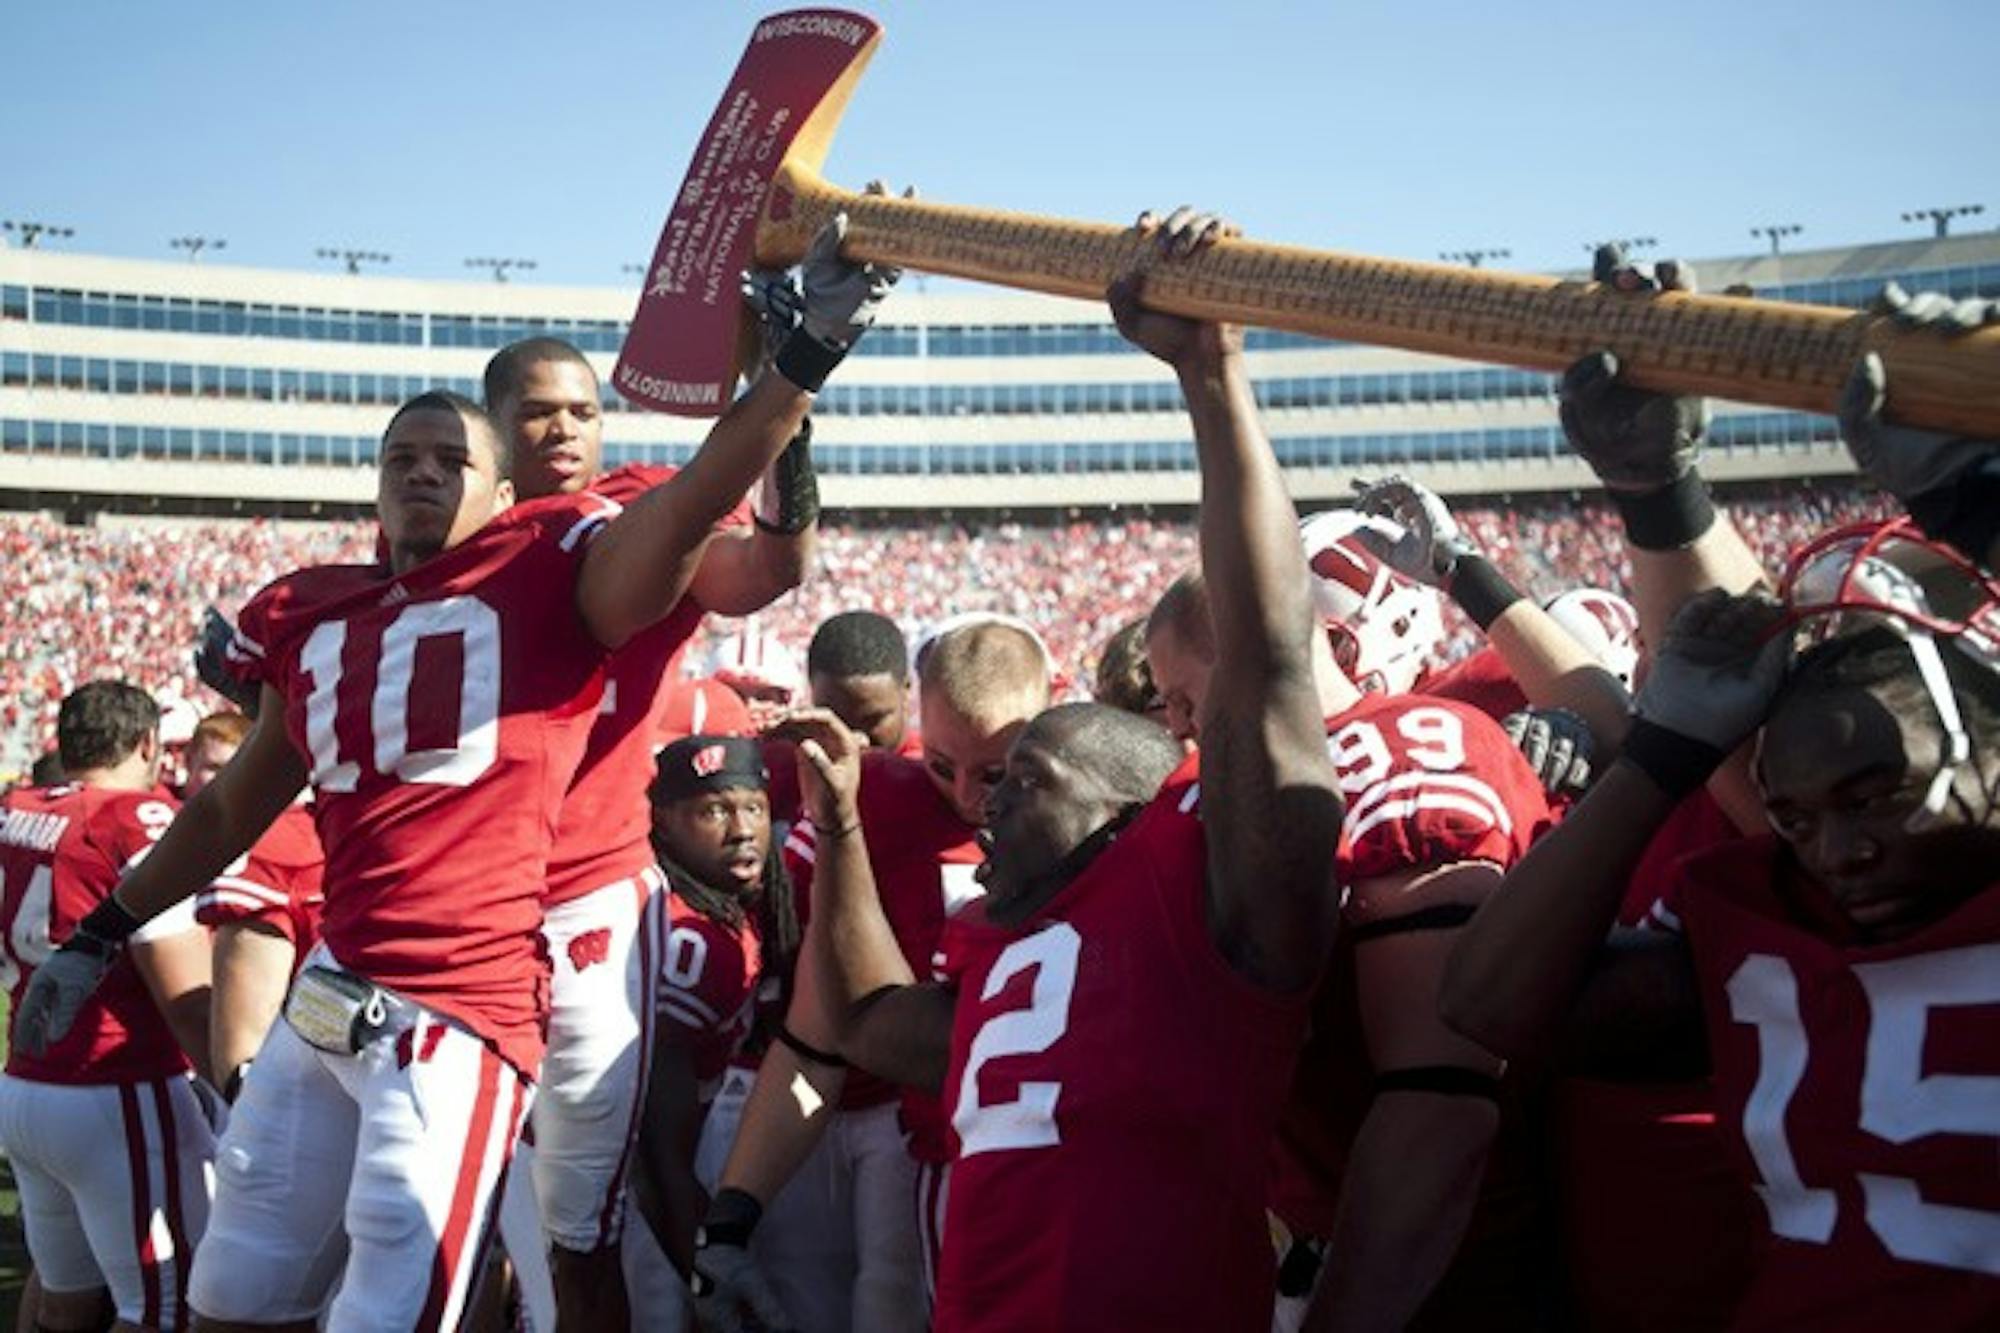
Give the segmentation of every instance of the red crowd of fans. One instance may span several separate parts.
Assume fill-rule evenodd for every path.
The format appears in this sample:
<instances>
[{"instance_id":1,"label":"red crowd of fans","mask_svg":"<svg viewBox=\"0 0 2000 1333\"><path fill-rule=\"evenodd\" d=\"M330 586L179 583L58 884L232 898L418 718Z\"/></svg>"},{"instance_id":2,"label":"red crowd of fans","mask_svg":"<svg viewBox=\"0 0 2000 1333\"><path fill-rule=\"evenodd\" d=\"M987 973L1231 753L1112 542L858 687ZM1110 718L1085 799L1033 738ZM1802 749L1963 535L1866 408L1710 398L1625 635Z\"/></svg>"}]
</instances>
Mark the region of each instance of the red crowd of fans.
<instances>
[{"instance_id":1,"label":"red crowd of fans","mask_svg":"<svg viewBox=\"0 0 2000 1333\"><path fill-rule=\"evenodd\" d=\"M57 704L70 689L96 677L119 676L205 707L210 702L194 675L190 659L203 608L212 603L230 612L273 576L302 565L367 559L375 543L373 521L330 523L182 521L98 528L71 527L40 515L0 515L0 567L4 567L4 632L0 632L0 787L14 780L52 743ZM760 615L761 624L800 655L818 622L840 610L867 606L893 618L913 633L953 612L988 609L1019 615L1038 627L1079 692L1091 678L1098 646L1121 625L1145 613L1169 580L1195 560L1195 532L1185 519L1116 515L1053 524L959 522L884 529L832 523L821 528L817 574L800 590ZM1466 532L1519 586L1540 597L1582 585L1624 591L1630 574L1620 530L1603 501L1573 497L1541 497L1499 505L1468 505L1454 510ZM1887 498L1849 483L1804 487L1791 482L1783 489L1729 496L1730 511L1767 564L1776 569L1790 548L1833 525L1892 512ZM1470 627L1456 619L1447 657L1474 646ZM708 634L727 634L734 624L716 621Z\"/></svg>"}]
</instances>

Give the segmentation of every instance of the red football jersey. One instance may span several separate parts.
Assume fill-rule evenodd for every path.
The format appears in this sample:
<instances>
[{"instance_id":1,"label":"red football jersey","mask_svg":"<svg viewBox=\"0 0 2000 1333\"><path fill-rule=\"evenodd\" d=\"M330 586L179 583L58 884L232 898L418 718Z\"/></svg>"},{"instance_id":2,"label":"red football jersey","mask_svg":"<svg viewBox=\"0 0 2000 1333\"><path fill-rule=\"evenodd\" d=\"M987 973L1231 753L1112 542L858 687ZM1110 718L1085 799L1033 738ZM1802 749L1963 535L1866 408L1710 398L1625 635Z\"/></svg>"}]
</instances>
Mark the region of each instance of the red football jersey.
<instances>
[{"instance_id":1,"label":"red football jersey","mask_svg":"<svg viewBox=\"0 0 2000 1333\"><path fill-rule=\"evenodd\" d=\"M281 933L295 948L294 971L317 942L323 903L324 858L308 807L294 806L283 812L247 854L195 896L196 921L210 927L254 921L266 924Z\"/></svg>"},{"instance_id":2,"label":"red football jersey","mask_svg":"<svg viewBox=\"0 0 2000 1333\"><path fill-rule=\"evenodd\" d=\"M1468 705L1432 696L1371 694L1328 723L1328 746L1347 807L1335 868L1340 885L1456 863L1481 860L1503 870L1518 860L1549 822L1549 805L1539 782L1496 721ZM1374 1071L1366 1056L1354 992L1352 945L1344 936L1314 1000L1312 1032L1279 1137L1271 1207L1299 1235L1330 1237L1348 1150L1371 1100Z\"/></svg>"},{"instance_id":3,"label":"red football jersey","mask_svg":"<svg viewBox=\"0 0 2000 1333\"><path fill-rule=\"evenodd\" d=\"M1736 1324L1744 1329L1992 1329L2000 1326L2000 885L1989 888L1946 918L1893 943L1861 945L1823 891L1806 881L1778 839L1767 836L1735 842L1685 862L1673 902L1693 951L1710 1039L1721 1121L1763 1207L1768 1239Z\"/></svg>"},{"instance_id":4,"label":"red football jersey","mask_svg":"<svg viewBox=\"0 0 2000 1333\"><path fill-rule=\"evenodd\" d=\"M977 829L964 823L931 783L920 761L893 754L870 752L863 756L858 807L872 871L883 908L905 958L917 979L929 978L946 919L954 910L983 892L973 874L984 858L975 840ZM935 1098L920 1092L902 1091L904 1124L923 1160L945 1161L944 1115ZM793 880L802 926L809 917L816 833L809 819L795 822L784 846L785 865ZM849 1070L840 1104L843 1110L883 1104L899 1096L896 1086L858 1070Z\"/></svg>"},{"instance_id":5,"label":"red football jersey","mask_svg":"<svg viewBox=\"0 0 2000 1333\"><path fill-rule=\"evenodd\" d=\"M1414 693L1435 698L1449 699L1467 705L1497 721L1529 707L1528 701L1497 649L1488 644L1452 665L1426 675L1415 687Z\"/></svg>"},{"instance_id":6,"label":"red football jersey","mask_svg":"<svg viewBox=\"0 0 2000 1333\"><path fill-rule=\"evenodd\" d=\"M658 1012L666 1021L669 1038L689 1051L694 1072L707 1098L750 1034L763 967L761 942L753 915L736 927L700 914L674 893L666 895L670 921L660 965L657 995Z\"/></svg>"},{"instance_id":7,"label":"red football jersey","mask_svg":"<svg viewBox=\"0 0 2000 1333\"><path fill-rule=\"evenodd\" d=\"M590 540L619 510L611 500L587 495L552 497L508 509L461 544L397 576L382 566L327 566L286 575L257 594L241 613L233 660L284 695L286 732L311 767L317 827L327 854L323 938L341 965L462 1021L518 1069L532 1074L542 1055L548 965L540 939L547 856L559 811L596 714L605 655L575 609L575 578Z\"/></svg>"},{"instance_id":8,"label":"red football jersey","mask_svg":"<svg viewBox=\"0 0 2000 1333\"><path fill-rule=\"evenodd\" d=\"M1144 812L1032 921L1011 930L993 926L975 902L953 924L945 965L957 995L945 1092L961 1148L952 1168L934 1324L939 1333L1035 1329L1262 1330L1269 1324L1275 1268L1264 1209L1268 1147L1303 1030L1306 1003L1273 995L1240 978L1217 951L1206 922L1205 855L1195 760L1191 755Z\"/></svg>"},{"instance_id":9,"label":"red football jersey","mask_svg":"<svg viewBox=\"0 0 2000 1333\"><path fill-rule=\"evenodd\" d=\"M655 862L649 843L650 819L646 790L654 774L655 737L669 700L673 665L701 624L705 611L691 594L684 595L667 617L638 634L607 659L605 685L583 758L565 798L548 864L548 906L558 905L640 873ZM673 476L677 468L631 464L606 474L591 485L590 492L623 504ZM744 502L716 528L750 523L749 508Z\"/></svg>"},{"instance_id":10,"label":"red football jersey","mask_svg":"<svg viewBox=\"0 0 2000 1333\"><path fill-rule=\"evenodd\" d=\"M135 792L66 785L14 791L0 805L0 975L8 986L15 1013L34 969L74 932L76 924L108 896L126 870L145 856L173 819L178 804L163 790ZM79 1013L70 1032L37 1058L12 1045L5 1066L8 1075L45 1083L97 1085L136 1082L171 1076L189 1069L188 1062L129 956L120 956Z\"/></svg>"}]
</instances>

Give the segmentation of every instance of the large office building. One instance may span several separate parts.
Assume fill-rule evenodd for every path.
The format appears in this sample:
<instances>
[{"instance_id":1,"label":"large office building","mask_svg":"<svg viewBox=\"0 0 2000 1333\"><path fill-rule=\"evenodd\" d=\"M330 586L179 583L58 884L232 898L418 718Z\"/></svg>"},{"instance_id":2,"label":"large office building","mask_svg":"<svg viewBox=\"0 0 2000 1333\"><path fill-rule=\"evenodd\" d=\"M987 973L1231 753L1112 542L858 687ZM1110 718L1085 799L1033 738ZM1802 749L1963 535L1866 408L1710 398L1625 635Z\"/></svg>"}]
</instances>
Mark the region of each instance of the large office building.
<instances>
[{"instance_id":1,"label":"large office building","mask_svg":"<svg viewBox=\"0 0 2000 1333\"><path fill-rule=\"evenodd\" d=\"M21 248L0 250L0 507L57 509L79 519L104 509L306 514L351 512L371 499L374 448L390 407L425 387L445 385L474 396L484 359L508 340L541 333L571 340L608 376L634 299L630 290L404 278L142 261ZM1192 502L1197 491L1192 444L1171 376L1118 337L1101 305L996 291L926 291L913 279L818 402L816 450L830 504L854 510L1043 510ZM1345 495L1352 477L1403 469L1449 494L1508 494L1584 487L1589 477L1563 450L1549 375L1253 329L1249 337L1253 378L1275 448L1302 503ZM1891 278L1907 288L2000 296L2000 235L1986 234L1697 262L1707 291L1744 283L1762 296L1851 307L1864 304ZM1722 480L1841 474L1850 468L1825 416L1718 404L1709 476ZM698 442L705 423L632 410L607 389L607 442L612 460L683 461Z\"/></svg>"}]
</instances>

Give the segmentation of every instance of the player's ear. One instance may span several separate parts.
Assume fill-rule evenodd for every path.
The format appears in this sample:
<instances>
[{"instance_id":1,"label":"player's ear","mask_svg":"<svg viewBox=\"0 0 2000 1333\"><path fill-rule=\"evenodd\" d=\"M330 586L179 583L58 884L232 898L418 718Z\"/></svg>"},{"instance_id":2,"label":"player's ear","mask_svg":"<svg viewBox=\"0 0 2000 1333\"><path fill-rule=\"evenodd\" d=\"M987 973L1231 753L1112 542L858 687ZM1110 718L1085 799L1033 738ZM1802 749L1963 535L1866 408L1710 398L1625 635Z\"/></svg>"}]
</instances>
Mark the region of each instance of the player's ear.
<instances>
[{"instance_id":1,"label":"player's ear","mask_svg":"<svg viewBox=\"0 0 2000 1333\"><path fill-rule=\"evenodd\" d=\"M512 480L503 479L496 483L494 495L494 509L496 513L511 507L518 500Z\"/></svg>"}]
</instances>

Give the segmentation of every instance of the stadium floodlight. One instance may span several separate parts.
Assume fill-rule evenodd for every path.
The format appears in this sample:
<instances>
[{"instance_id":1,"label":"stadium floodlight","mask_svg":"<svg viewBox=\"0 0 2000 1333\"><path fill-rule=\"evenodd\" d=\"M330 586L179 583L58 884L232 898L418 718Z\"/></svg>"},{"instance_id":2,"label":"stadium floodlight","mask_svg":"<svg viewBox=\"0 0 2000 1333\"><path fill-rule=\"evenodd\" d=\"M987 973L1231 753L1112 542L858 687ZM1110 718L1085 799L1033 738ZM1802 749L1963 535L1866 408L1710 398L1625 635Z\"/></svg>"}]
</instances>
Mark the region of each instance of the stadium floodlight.
<instances>
[{"instance_id":1,"label":"stadium floodlight","mask_svg":"<svg viewBox=\"0 0 2000 1333\"><path fill-rule=\"evenodd\" d=\"M9 220L0 220L0 229L12 236L18 237L19 246L24 249L35 249L42 238L63 239L74 235L73 228L36 220Z\"/></svg>"},{"instance_id":2,"label":"stadium floodlight","mask_svg":"<svg viewBox=\"0 0 2000 1333\"><path fill-rule=\"evenodd\" d=\"M1440 252L1438 257L1442 262L1457 263L1473 268L1480 268L1486 259L1506 259L1511 257L1511 250L1504 248L1484 248L1450 252Z\"/></svg>"},{"instance_id":3,"label":"stadium floodlight","mask_svg":"<svg viewBox=\"0 0 2000 1333\"><path fill-rule=\"evenodd\" d=\"M187 251L190 263L198 263L200 254L205 250L219 250L226 248L227 240L223 238L195 235L171 238L168 242L171 248Z\"/></svg>"},{"instance_id":4,"label":"stadium floodlight","mask_svg":"<svg viewBox=\"0 0 2000 1333\"><path fill-rule=\"evenodd\" d=\"M1984 212L1984 206L1980 204L1918 209L1902 212L1901 219L1906 222L1931 222L1934 227L1934 237L1939 238L1948 238L1950 221L1956 217L1976 216Z\"/></svg>"},{"instance_id":5,"label":"stadium floodlight","mask_svg":"<svg viewBox=\"0 0 2000 1333\"><path fill-rule=\"evenodd\" d=\"M1659 245L1659 240L1649 236L1633 236L1631 237L1616 237L1593 241L1587 241L1582 245L1585 251L1594 255L1597 251L1606 246L1616 247L1629 258L1641 250L1651 249Z\"/></svg>"},{"instance_id":6,"label":"stadium floodlight","mask_svg":"<svg viewBox=\"0 0 2000 1333\"><path fill-rule=\"evenodd\" d=\"M1800 234L1803 229L1800 224L1788 223L1753 227L1749 229L1751 236L1768 238L1772 255L1777 257L1781 252L1781 241L1786 237Z\"/></svg>"},{"instance_id":7,"label":"stadium floodlight","mask_svg":"<svg viewBox=\"0 0 2000 1333\"><path fill-rule=\"evenodd\" d=\"M647 271L647 266L639 263L626 263L621 265L621 272L627 275L644 275Z\"/></svg>"},{"instance_id":8,"label":"stadium floodlight","mask_svg":"<svg viewBox=\"0 0 2000 1333\"><path fill-rule=\"evenodd\" d=\"M467 258L464 262L466 267L491 270L494 280L503 283L508 281L507 274L511 271L533 271L537 266L536 260L520 258L483 258Z\"/></svg>"},{"instance_id":9,"label":"stadium floodlight","mask_svg":"<svg viewBox=\"0 0 2000 1333\"><path fill-rule=\"evenodd\" d=\"M349 275L359 274L361 264L385 264L392 261L388 253L362 249L321 247L316 250L316 257L341 261Z\"/></svg>"}]
</instances>

